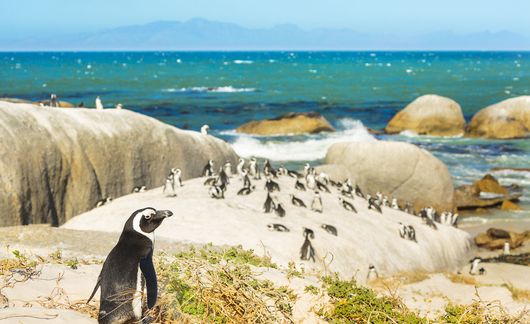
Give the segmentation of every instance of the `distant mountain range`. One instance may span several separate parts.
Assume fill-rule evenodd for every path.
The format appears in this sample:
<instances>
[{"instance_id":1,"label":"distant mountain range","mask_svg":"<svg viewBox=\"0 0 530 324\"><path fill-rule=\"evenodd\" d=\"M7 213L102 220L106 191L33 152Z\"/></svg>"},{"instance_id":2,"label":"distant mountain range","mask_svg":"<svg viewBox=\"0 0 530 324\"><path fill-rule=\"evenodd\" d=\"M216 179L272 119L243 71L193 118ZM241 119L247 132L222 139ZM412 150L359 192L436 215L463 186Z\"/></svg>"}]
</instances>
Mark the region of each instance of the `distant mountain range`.
<instances>
[{"instance_id":1,"label":"distant mountain range","mask_svg":"<svg viewBox=\"0 0 530 324\"><path fill-rule=\"evenodd\" d=\"M35 37L19 39L0 39L0 50L173 50L530 50L530 39L521 35L507 31L495 32L482 32L462 35L447 31L425 34L413 37L403 37L392 35L359 33L349 29L322 29L304 30L294 25L278 25L269 29L250 29L235 24L218 22L197 18L185 22L171 21L160 21L142 25L127 26L95 32L53 37Z\"/></svg>"}]
</instances>

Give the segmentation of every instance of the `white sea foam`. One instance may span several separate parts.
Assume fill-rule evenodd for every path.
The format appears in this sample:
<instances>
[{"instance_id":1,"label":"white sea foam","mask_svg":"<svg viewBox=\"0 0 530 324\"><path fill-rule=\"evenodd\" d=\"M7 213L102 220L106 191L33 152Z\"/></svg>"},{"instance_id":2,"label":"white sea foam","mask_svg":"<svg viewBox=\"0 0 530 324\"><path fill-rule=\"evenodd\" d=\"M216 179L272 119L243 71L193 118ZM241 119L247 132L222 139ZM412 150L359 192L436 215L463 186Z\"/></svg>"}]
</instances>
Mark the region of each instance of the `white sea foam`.
<instances>
[{"instance_id":1,"label":"white sea foam","mask_svg":"<svg viewBox=\"0 0 530 324\"><path fill-rule=\"evenodd\" d=\"M334 143L346 141L357 141L361 142L368 141L374 141L375 139L367 130L359 120L344 119L339 122L338 132L332 133L327 133L324 135L308 135L299 137L295 140L289 141L281 140L277 137L255 137L247 135L238 135L232 145L237 154L247 158L252 156L279 161L311 161L324 158L328 148ZM224 132L225 135L235 135L235 132Z\"/></svg>"},{"instance_id":2,"label":"white sea foam","mask_svg":"<svg viewBox=\"0 0 530 324\"><path fill-rule=\"evenodd\" d=\"M234 60L233 63L236 64L251 64L254 62L251 60Z\"/></svg>"},{"instance_id":3,"label":"white sea foam","mask_svg":"<svg viewBox=\"0 0 530 324\"><path fill-rule=\"evenodd\" d=\"M222 86L220 87L194 87L174 88L170 88L164 89L161 91L166 92L205 92L222 93L226 93L249 92L253 92L257 90L254 88L238 88L230 86Z\"/></svg>"}]
</instances>

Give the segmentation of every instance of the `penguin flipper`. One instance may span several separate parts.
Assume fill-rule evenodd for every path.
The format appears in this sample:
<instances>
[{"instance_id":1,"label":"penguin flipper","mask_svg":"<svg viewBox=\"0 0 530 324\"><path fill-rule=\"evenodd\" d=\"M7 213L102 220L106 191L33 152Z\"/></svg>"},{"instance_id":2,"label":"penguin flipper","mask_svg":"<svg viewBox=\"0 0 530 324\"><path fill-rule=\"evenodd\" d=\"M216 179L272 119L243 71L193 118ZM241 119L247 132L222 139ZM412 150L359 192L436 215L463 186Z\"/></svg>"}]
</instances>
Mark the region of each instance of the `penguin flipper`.
<instances>
[{"instance_id":1,"label":"penguin flipper","mask_svg":"<svg viewBox=\"0 0 530 324\"><path fill-rule=\"evenodd\" d=\"M147 292L147 303L149 309L153 307L156 303L157 299L157 281L156 272L154 267L152 258L153 254L152 249L148 256L140 261L140 268L145 279Z\"/></svg>"},{"instance_id":2,"label":"penguin flipper","mask_svg":"<svg viewBox=\"0 0 530 324\"><path fill-rule=\"evenodd\" d=\"M88 299L86 303L88 304L92 299L100 286L101 282L101 273L98 277L98 279L93 291Z\"/></svg>"}]
</instances>

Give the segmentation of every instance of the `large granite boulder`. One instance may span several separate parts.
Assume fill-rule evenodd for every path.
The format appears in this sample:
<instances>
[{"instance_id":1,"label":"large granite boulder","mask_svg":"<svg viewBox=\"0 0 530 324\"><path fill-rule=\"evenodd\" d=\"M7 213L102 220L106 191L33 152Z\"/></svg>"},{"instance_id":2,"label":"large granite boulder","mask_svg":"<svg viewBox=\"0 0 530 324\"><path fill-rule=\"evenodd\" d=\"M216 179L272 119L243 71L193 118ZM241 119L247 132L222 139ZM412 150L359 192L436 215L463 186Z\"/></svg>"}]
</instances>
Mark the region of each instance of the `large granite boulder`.
<instances>
[{"instance_id":1,"label":"large granite boulder","mask_svg":"<svg viewBox=\"0 0 530 324\"><path fill-rule=\"evenodd\" d=\"M255 135L283 135L310 134L322 132L331 132L335 130L330 123L321 115L317 113L289 113L277 118L258 121L252 121L242 125L235 130L239 133L243 133Z\"/></svg>"},{"instance_id":2,"label":"large granite boulder","mask_svg":"<svg viewBox=\"0 0 530 324\"><path fill-rule=\"evenodd\" d=\"M443 163L428 152L409 143L385 141L376 141L374 142L350 142L336 143L329 148L325 159L326 164L335 164L345 166L354 182L366 193L374 194L378 191L389 197L395 197L402 203L410 200L416 210L428 206L432 206L441 211L453 209L453 184L447 168Z\"/></svg>"},{"instance_id":3,"label":"large granite boulder","mask_svg":"<svg viewBox=\"0 0 530 324\"><path fill-rule=\"evenodd\" d=\"M482 137L500 139L522 138L530 135L530 96L522 96L505 100L485 108L476 113L468 125L466 130L468 135L474 137Z\"/></svg>"},{"instance_id":4,"label":"large granite boulder","mask_svg":"<svg viewBox=\"0 0 530 324\"><path fill-rule=\"evenodd\" d=\"M177 166L182 169L183 178L199 177L203 167L210 158L220 163L229 160L235 165L238 157L228 144L211 136L205 136L196 132L180 130L149 117L126 110L62 109L43 108L34 105L0 102L0 210L0 226L35 223L48 223L59 225L74 216L93 208L98 200L106 196L116 197L130 193L134 186L156 187L163 184L170 169Z\"/></svg>"},{"instance_id":5,"label":"large granite boulder","mask_svg":"<svg viewBox=\"0 0 530 324\"><path fill-rule=\"evenodd\" d=\"M416 99L395 115L386 126L385 131L390 134L399 133L403 131L408 130L421 135L446 136L451 136L460 135L464 133L465 120L460 105L452 99L436 95L425 95Z\"/></svg>"}]
</instances>

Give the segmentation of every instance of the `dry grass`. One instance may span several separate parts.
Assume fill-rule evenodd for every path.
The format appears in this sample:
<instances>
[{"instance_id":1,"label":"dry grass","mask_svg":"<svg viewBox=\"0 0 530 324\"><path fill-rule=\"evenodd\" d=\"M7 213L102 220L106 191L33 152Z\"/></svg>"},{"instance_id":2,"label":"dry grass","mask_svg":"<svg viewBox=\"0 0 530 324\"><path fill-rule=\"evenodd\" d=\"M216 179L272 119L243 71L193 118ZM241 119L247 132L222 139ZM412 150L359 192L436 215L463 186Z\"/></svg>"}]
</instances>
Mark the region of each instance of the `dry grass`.
<instances>
[{"instance_id":1,"label":"dry grass","mask_svg":"<svg viewBox=\"0 0 530 324\"><path fill-rule=\"evenodd\" d=\"M507 289L511 292L513 300L519 301L530 302L530 290L522 289L515 287L514 287L512 283L506 283L501 286L508 288Z\"/></svg>"},{"instance_id":2,"label":"dry grass","mask_svg":"<svg viewBox=\"0 0 530 324\"><path fill-rule=\"evenodd\" d=\"M471 285L476 286L479 284L477 280L473 277L468 275L452 273L444 273L444 276L448 278L451 282L461 284Z\"/></svg>"},{"instance_id":3,"label":"dry grass","mask_svg":"<svg viewBox=\"0 0 530 324\"><path fill-rule=\"evenodd\" d=\"M256 279L257 270L254 266L272 265L269 260L257 257L240 248L234 248L220 251L212 248L206 247L200 250L182 253L172 258L162 256L158 258L157 271L162 293L158 304L149 316L158 322L169 323L203 322L226 323L258 323L291 322L292 308L295 297L291 291L285 287L276 287L271 281Z\"/></svg>"},{"instance_id":4,"label":"dry grass","mask_svg":"<svg viewBox=\"0 0 530 324\"><path fill-rule=\"evenodd\" d=\"M390 277L381 277L370 281L369 285L374 288L385 289L389 291L394 292L402 285L410 284L423 281L430 278L429 274L425 272L419 271L414 272L401 272Z\"/></svg>"}]
</instances>

